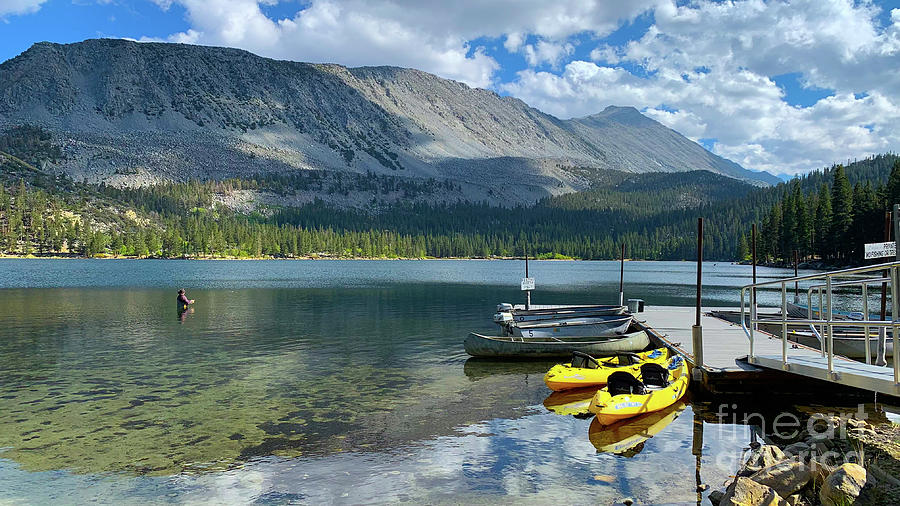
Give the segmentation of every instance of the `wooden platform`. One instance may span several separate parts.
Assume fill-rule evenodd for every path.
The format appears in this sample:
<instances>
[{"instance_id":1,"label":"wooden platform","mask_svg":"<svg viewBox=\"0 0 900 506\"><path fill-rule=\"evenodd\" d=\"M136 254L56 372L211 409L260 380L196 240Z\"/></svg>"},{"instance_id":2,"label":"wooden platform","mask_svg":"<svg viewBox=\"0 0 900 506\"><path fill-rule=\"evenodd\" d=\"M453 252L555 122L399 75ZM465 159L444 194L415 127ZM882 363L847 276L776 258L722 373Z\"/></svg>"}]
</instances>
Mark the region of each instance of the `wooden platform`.
<instances>
[{"instance_id":1,"label":"wooden platform","mask_svg":"<svg viewBox=\"0 0 900 506\"><path fill-rule=\"evenodd\" d=\"M695 369L695 379L707 392L723 394L750 394L761 392L790 394L819 392L828 387L831 393L851 395L865 393L855 390L861 388L869 392L875 391L894 396L900 395L900 390L893 382L892 369L867 365L842 357L834 357L834 370L840 373L836 379L830 379L827 370L827 361L819 350L792 343L788 344L788 370L782 368L782 341L761 332L754 333L755 362L750 363L747 358L749 354L749 339L739 325L707 315L712 308L704 308L702 317L704 367ZM683 355L692 365L696 366L692 346L692 327L695 322L695 309L688 307L661 307L648 307L636 316L639 325L645 329L657 345L664 345ZM832 385L825 385L822 381L829 381Z\"/></svg>"},{"instance_id":2,"label":"wooden platform","mask_svg":"<svg viewBox=\"0 0 900 506\"><path fill-rule=\"evenodd\" d=\"M710 309L705 308L701 317L701 325L703 329L703 345L704 367L709 370L720 371L754 370L757 368L744 361L735 360L749 355L749 339L739 325L732 324L724 320L707 315ZM645 324L685 355L694 365L692 339L692 327L695 322L695 309L686 307L651 307L636 316L639 321L643 320ZM768 337L765 333L755 333L755 355L776 355L780 358L782 351L782 340ZM819 351L791 343L792 347L788 351L790 356L821 356Z\"/></svg>"}]
</instances>

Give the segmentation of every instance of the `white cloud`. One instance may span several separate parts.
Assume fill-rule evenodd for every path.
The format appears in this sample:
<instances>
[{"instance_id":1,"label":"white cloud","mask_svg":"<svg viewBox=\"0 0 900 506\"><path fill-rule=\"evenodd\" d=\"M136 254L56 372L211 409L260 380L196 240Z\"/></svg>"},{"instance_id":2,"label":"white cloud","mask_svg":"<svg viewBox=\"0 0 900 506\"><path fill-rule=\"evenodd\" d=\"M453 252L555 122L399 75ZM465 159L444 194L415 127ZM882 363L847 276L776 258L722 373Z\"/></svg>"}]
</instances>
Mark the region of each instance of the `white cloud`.
<instances>
[{"instance_id":1,"label":"white cloud","mask_svg":"<svg viewBox=\"0 0 900 506\"><path fill-rule=\"evenodd\" d=\"M801 0L790 2L751 0L721 3L701 0L681 7L667 1L654 10L655 23L640 39L615 48L601 42L591 54L592 62L572 61L560 73L521 71L514 82L501 85L504 90L541 109L565 118L595 113L608 105L633 105L644 110L647 115L695 139L705 137L719 139L713 150L751 168L793 173L872 153L900 149L900 71L900 12L891 11L892 24L881 29L876 17L880 9L867 2L856 4L848 0ZM834 90L835 94L805 108L790 105L772 77L788 73L800 73L802 85ZM614 65L623 64L642 69L637 75Z\"/></svg>"},{"instance_id":2,"label":"white cloud","mask_svg":"<svg viewBox=\"0 0 900 506\"><path fill-rule=\"evenodd\" d=\"M533 67L546 63L557 68L563 58L572 54L575 48L571 43L558 43L544 40L540 40L535 44L529 44L523 47L522 51L528 64Z\"/></svg>"},{"instance_id":3,"label":"white cloud","mask_svg":"<svg viewBox=\"0 0 900 506\"><path fill-rule=\"evenodd\" d=\"M417 68L481 87L491 87L500 64L482 50L472 47L468 41L481 37L504 38L503 45L510 51L524 50L527 58L536 65L546 63L556 65L575 49L565 38L587 31L599 36L607 34L618 26L620 19L632 19L658 0L619 2L572 0L549 2L540 0L485 2L478 0L445 1L387 0L374 1L354 0L313 0L293 16L283 19L270 19L258 6L265 2L254 0L153 0L164 9L177 2L185 7L191 27L188 31L170 36L172 41L240 47L265 56L303 61L334 62L349 65L397 65ZM539 37L537 44L523 45L528 34Z\"/></svg>"},{"instance_id":4,"label":"white cloud","mask_svg":"<svg viewBox=\"0 0 900 506\"><path fill-rule=\"evenodd\" d=\"M27 14L37 12L46 1L47 0L3 0L0 4L0 19L6 16Z\"/></svg>"}]
</instances>

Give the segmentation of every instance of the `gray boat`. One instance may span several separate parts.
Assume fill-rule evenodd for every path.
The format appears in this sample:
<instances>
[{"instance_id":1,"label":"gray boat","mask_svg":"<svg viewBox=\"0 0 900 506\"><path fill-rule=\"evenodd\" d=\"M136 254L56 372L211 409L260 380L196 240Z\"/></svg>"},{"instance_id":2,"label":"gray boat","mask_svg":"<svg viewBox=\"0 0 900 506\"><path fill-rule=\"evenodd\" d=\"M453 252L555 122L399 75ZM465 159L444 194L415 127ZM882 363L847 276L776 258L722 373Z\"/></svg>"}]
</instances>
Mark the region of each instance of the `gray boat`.
<instances>
[{"instance_id":1,"label":"gray boat","mask_svg":"<svg viewBox=\"0 0 900 506\"><path fill-rule=\"evenodd\" d=\"M505 326L505 333L513 336L522 337L548 338L553 337L604 337L625 333L633 320L632 315L608 315L610 316L580 317L566 319L531 322L513 322Z\"/></svg>"},{"instance_id":2,"label":"gray boat","mask_svg":"<svg viewBox=\"0 0 900 506\"><path fill-rule=\"evenodd\" d=\"M497 313L493 316L496 323L512 321L520 322L527 321L535 321L577 317L619 315L624 314L627 310L626 306L614 305L533 305L527 310L522 306L516 306L506 303L497 305Z\"/></svg>"},{"instance_id":3,"label":"gray boat","mask_svg":"<svg viewBox=\"0 0 900 506\"><path fill-rule=\"evenodd\" d=\"M596 356L607 356L622 352L636 352L646 348L651 344L648 335L643 331L605 338L595 337L577 337L535 338L507 336L486 336L471 332L464 341L464 349L470 356L481 357L528 358L569 357L574 350Z\"/></svg>"}]
</instances>

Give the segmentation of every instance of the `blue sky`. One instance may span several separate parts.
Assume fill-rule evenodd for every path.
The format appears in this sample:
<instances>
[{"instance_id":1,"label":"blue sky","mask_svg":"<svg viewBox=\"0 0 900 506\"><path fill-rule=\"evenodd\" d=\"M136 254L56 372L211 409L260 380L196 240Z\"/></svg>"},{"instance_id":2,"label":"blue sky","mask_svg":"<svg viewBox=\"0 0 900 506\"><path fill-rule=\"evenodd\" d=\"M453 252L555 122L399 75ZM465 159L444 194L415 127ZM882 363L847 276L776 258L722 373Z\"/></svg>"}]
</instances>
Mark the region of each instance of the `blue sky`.
<instances>
[{"instance_id":1,"label":"blue sky","mask_svg":"<svg viewBox=\"0 0 900 506\"><path fill-rule=\"evenodd\" d=\"M239 47L264 56L301 61L334 62L349 65L394 65L417 68L518 98L548 113L564 118L594 114L609 105L630 105L712 150L749 168L791 174L885 151L900 151L900 29L900 0L881 1L825 0L756 0L714 1L634 0L613 3L605 0L456 0L62 0L0 0L0 61L12 58L37 41L68 43L96 37L116 37Z\"/></svg>"}]
</instances>

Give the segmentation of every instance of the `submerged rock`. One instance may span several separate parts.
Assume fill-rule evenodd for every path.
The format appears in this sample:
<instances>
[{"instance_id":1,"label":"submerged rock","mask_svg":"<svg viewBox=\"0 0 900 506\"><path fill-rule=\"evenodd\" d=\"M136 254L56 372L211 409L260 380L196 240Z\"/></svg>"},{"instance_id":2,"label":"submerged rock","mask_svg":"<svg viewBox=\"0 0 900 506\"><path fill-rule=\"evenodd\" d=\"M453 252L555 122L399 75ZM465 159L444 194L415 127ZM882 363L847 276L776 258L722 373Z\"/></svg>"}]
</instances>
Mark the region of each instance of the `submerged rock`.
<instances>
[{"instance_id":1,"label":"submerged rock","mask_svg":"<svg viewBox=\"0 0 900 506\"><path fill-rule=\"evenodd\" d=\"M760 484L770 487L783 497L788 497L803 488L813 478L813 473L809 466L802 462L790 460L785 460L774 465L765 468L751 475L750 479Z\"/></svg>"},{"instance_id":2,"label":"submerged rock","mask_svg":"<svg viewBox=\"0 0 900 506\"><path fill-rule=\"evenodd\" d=\"M819 499L824 506L852 505L868 481L866 470L860 465L851 463L847 463L842 465L829 475L825 480L819 492Z\"/></svg>"},{"instance_id":3,"label":"submerged rock","mask_svg":"<svg viewBox=\"0 0 900 506\"><path fill-rule=\"evenodd\" d=\"M757 483L749 478L745 477L738 477L728 489L718 506L786 506L788 503L774 490L770 487Z\"/></svg>"}]
</instances>

